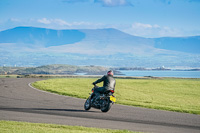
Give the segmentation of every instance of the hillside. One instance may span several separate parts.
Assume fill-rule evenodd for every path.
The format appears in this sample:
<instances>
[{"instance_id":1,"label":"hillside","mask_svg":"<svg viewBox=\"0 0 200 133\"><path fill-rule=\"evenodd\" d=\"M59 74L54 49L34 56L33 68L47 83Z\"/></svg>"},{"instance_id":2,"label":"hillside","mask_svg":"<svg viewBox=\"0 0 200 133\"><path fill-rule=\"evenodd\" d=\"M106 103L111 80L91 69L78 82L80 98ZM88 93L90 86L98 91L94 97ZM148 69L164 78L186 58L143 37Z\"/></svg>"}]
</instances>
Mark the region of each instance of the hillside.
<instances>
[{"instance_id":1,"label":"hillside","mask_svg":"<svg viewBox=\"0 0 200 133\"><path fill-rule=\"evenodd\" d=\"M171 37L158 38L154 39L155 43L155 48L170 50L189 53L195 54L193 53L198 54L200 54L200 36L193 36L191 37L177 37L169 38Z\"/></svg>"},{"instance_id":2,"label":"hillside","mask_svg":"<svg viewBox=\"0 0 200 133\"><path fill-rule=\"evenodd\" d=\"M128 34L112 28L104 29L93 29L71 30L57 30L33 27L18 27L0 32L0 62L1 66L38 66L50 64L60 64L83 65L117 66L118 67L158 67L162 66L171 67L191 67L195 68L200 66L200 36L186 37L182 37L146 38L134 36Z\"/></svg>"},{"instance_id":3,"label":"hillside","mask_svg":"<svg viewBox=\"0 0 200 133\"><path fill-rule=\"evenodd\" d=\"M20 75L37 74L42 74L59 75L74 75L84 73L86 75L102 75L106 74L106 73L109 69L109 68L98 66L80 66L66 65L56 64L54 65L47 65L36 67L0 67L0 74L16 74Z\"/></svg>"},{"instance_id":4,"label":"hillside","mask_svg":"<svg viewBox=\"0 0 200 133\"><path fill-rule=\"evenodd\" d=\"M42 28L28 27L18 27L4 31L1 31L0 34L0 43L16 43L20 45L21 45L25 44L27 47L30 46L35 46L36 48L36 45L47 47L53 46L57 46L61 45L70 44L81 41L85 36L85 34L84 33L77 30L55 30Z\"/></svg>"}]
</instances>

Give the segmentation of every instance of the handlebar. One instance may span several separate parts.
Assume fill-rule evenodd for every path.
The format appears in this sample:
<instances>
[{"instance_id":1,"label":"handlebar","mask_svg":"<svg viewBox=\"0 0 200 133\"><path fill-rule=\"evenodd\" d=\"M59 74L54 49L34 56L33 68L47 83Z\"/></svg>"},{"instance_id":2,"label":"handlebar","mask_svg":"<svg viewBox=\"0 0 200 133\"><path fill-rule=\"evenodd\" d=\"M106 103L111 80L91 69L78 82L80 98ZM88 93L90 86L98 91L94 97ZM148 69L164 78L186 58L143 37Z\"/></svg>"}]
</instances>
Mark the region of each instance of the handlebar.
<instances>
[{"instance_id":1,"label":"handlebar","mask_svg":"<svg viewBox=\"0 0 200 133\"><path fill-rule=\"evenodd\" d=\"M94 88L98 88L99 87L95 84L93 84L94 86Z\"/></svg>"}]
</instances>

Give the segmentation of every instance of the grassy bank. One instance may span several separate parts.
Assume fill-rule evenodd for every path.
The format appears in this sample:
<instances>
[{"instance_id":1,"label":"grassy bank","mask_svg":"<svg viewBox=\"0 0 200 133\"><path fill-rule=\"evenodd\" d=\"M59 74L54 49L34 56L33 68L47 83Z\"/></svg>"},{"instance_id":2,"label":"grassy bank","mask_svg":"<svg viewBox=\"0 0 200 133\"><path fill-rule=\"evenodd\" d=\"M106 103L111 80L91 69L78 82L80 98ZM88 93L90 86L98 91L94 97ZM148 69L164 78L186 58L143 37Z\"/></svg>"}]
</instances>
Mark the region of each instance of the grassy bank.
<instances>
[{"instance_id":1,"label":"grassy bank","mask_svg":"<svg viewBox=\"0 0 200 133\"><path fill-rule=\"evenodd\" d=\"M45 133L43 132L48 133L133 133L133 132L126 130L116 130L106 129L94 128L90 128L79 126L70 126L62 125L50 124L32 123L24 122L6 121L0 121L0 132L5 133Z\"/></svg>"},{"instance_id":2,"label":"grassy bank","mask_svg":"<svg viewBox=\"0 0 200 133\"><path fill-rule=\"evenodd\" d=\"M174 111L178 112L182 112L196 114L200 114L200 79L185 79L166 78L162 79L116 79L117 84L116 85L116 89L115 94L117 98L117 103L126 105L142 107L156 109ZM65 78L61 79L52 79L40 81L33 83L32 85L37 88L48 91L60 94L65 95L86 99L92 87L92 82L98 79L94 78ZM102 84L98 85L102 87Z\"/></svg>"},{"instance_id":3,"label":"grassy bank","mask_svg":"<svg viewBox=\"0 0 200 133\"><path fill-rule=\"evenodd\" d=\"M0 75L0 78L17 78L18 75Z\"/></svg>"}]
</instances>

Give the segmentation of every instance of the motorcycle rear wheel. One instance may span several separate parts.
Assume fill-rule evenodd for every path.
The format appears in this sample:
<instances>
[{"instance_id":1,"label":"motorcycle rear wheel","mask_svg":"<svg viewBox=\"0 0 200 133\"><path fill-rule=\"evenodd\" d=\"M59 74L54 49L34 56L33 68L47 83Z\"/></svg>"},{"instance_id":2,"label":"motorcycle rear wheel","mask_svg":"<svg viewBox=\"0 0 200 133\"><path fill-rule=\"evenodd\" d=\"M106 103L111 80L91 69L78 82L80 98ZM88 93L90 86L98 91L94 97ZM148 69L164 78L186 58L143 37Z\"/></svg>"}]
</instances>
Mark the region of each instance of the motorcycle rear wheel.
<instances>
[{"instance_id":1,"label":"motorcycle rear wheel","mask_svg":"<svg viewBox=\"0 0 200 133\"><path fill-rule=\"evenodd\" d=\"M108 112L110 109L112 105L110 101L110 99L109 101L108 99L104 101L105 103L101 105L101 111L104 112Z\"/></svg>"},{"instance_id":2,"label":"motorcycle rear wheel","mask_svg":"<svg viewBox=\"0 0 200 133\"><path fill-rule=\"evenodd\" d=\"M84 108L85 110L89 110L91 107L91 99L89 98L85 101Z\"/></svg>"}]
</instances>

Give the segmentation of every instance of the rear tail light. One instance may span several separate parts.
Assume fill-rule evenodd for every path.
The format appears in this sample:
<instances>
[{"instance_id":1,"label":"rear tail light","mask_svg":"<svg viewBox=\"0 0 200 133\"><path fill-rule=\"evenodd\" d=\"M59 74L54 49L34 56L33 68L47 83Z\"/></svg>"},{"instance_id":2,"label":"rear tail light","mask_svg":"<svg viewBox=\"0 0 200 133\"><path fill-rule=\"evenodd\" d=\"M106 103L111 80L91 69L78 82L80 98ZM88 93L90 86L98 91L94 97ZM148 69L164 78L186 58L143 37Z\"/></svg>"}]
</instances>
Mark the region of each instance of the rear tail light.
<instances>
[{"instance_id":1,"label":"rear tail light","mask_svg":"<svg viewBox=\"0 0 200 133\"><path fill-rule=\"evenodd\" d=\"M114 93L114 90L110 90L110 92Z\"/></svg>"}]
</instances>

